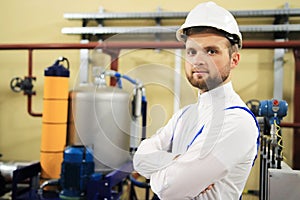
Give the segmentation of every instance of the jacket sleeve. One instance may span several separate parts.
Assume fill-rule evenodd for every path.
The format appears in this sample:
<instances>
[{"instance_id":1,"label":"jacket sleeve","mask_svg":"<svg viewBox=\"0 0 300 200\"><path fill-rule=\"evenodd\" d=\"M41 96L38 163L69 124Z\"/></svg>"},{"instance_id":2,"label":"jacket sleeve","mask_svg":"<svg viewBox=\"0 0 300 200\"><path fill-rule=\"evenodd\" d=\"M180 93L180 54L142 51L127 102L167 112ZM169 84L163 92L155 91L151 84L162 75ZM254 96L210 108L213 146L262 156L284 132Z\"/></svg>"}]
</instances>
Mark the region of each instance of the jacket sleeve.
<instances>
[{"instance_id":1,"label":"jacket sleeve","mask_svg":"<svg viewBox=\"0 0 300 200\"><path fill-rule=\"evenodd\" d=\"M200 195L201 190L202 191L211 184L216 183L224 178L228 173L231 168L241 162L246 162L250 170L256 151L256 141L258 132L255 124L252 118L246 113L230 116L232 111L228 111L228 115L225 116L224 121L221 121L214 124L206 125L201 137L206 137L204 141L198 138L188 150L168 165L152 174L150 178L151 189L162 199L190 199Z\"/></svg>"},{"instance_id":2,"label":"jacket sleeve","mask_svg":"<svg viewBox=\"0 0 300 200\"><path fill-rule=\"evenodd\" d=\"M134 168L138 173L147 178L150 178L151 174L152 174L168 166L172 161L176 155L170 152L172 135L173 133L173 129L176 124L178 114L175 114L169 121L166 126L157 131L157 133L151 137L142 141L134 155L133 160L133 164Z\"/></svg>"}]
</instances>

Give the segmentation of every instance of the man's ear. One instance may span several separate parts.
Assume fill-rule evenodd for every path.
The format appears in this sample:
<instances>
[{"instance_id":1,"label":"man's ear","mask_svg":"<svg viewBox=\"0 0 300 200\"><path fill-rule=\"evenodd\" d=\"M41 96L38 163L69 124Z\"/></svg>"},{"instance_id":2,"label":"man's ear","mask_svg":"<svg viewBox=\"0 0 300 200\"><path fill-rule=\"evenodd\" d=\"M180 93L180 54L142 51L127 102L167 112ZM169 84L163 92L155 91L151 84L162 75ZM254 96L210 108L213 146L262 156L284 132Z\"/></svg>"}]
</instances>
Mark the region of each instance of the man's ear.
<instances>
[{"instance_id":1,"label":"man's ear","mask_svg":"<svg viewBox=\"0 0 300 200\"><path fill-rule=\"evenodd\" d=\"M240 60L240 53L238 52L234 52L233 54L232 52L231 63L231 69L235 69L233 68L237 67L238 64Z\"/></svg>"}]
</instances>

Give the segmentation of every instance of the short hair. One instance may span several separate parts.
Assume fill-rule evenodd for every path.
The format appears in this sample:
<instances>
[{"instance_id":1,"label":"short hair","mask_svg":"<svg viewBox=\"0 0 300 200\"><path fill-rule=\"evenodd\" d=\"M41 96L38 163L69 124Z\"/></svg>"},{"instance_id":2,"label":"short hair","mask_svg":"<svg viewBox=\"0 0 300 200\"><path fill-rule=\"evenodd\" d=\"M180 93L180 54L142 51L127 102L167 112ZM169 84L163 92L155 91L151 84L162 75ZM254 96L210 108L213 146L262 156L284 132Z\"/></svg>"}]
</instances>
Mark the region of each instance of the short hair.
<instances>
[{"instance_id":1,"label":"short hair","mask_svg":"<svg viewBox=\"0 0 300 200\"><path fill-rule=\"evenodd\" d=\"M234 34L227 33L227 32L220 29L214 28L215 27L203 26L194 26L196 27L191 27L183 29L183 33L182 37L186 42L186 37L187 37L194 34L206 32L209 33L214 33L216 34L224 37L227 38L232 45L237 44L239 44L239 40L240 40L238 36Z\"/></svg>"}]
</instances>

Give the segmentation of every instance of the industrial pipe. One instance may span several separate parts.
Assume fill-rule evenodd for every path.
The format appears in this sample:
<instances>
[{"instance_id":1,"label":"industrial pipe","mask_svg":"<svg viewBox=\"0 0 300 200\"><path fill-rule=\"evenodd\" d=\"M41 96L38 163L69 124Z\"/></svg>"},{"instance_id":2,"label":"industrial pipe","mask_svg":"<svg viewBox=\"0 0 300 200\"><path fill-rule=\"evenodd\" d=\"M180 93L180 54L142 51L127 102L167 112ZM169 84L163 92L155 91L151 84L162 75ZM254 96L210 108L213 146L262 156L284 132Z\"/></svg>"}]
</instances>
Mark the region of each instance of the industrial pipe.
<instances>
[{"instance_id":1,"label":"industrial pipe","mask_svg":"<svg viewBox=\"0 0 300 200\"><path fill-rule=\"evenodd\" d=\"M279 125L281 125L281 127L288 128L294 128L299 129L300 127L300 123L295 123L283 122Z\"/></svg>"},{"instance_id":2,"label":"industrial pipe","mask_svg":"<svg viewBox=\"0 0 300 200\"><path fill-rule=\"evenodd\" d=\"M34 117L42 117L42 113L37 113L32 110L32 95L35 95L35 93L31 94L27 94L27 110L30 115ZM35 79L34 75L33 77L32 74L32 49L28 49L28 76L27 76L28 78Z\"/></svg>"},{"instance_id":3,"label":"industrial pipe","mask_svg":"<svg viewBox=\"0 0 300 200\"><path fill-rule=\"evenodd\" d=\"M164 42L163 41L159 42L101 42L79 43L48 43L26 44L0 44L0 50L30 50L39 49L39 50L46 49L92 49L96 48L103 49L134 49L138 48L145 49L173 49L184 48L184 44L180 42L172 42L168 41ZM294 41L286 41L282 42L268 41L243 41L243 49L263 49L286 48L292 49L296 48L300 48L300 43L299 39Z\"/></svg>"}]
</instances>

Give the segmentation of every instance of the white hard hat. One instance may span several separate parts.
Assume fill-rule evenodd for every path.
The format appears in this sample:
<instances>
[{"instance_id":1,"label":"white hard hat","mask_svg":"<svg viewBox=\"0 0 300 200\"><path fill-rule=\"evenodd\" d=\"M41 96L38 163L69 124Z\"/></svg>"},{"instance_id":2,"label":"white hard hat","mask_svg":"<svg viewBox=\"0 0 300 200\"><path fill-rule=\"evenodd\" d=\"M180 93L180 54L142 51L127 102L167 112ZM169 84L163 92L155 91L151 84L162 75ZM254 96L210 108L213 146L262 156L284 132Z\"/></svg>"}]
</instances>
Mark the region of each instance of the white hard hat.
<instances>
[{"instance_id":1,"label":"white hard hat","mask_svg":"<svg viewBox=\"0 0 300 200\"><path fill-rule=\"evenodd\" d=\"M213 2L205 2L207 3L202 3L198 5L193 9L191 10L187 16L184 24L177 30L176 35L177 39L180 41L184 40L183 39L184 29L194 27L211 27L224 31L232 36L236 38L236 42L240 48L242 44L242 36L239 30L238 24L232 14L227 10L219 6Z\"/></svg>"}]
</instances>

